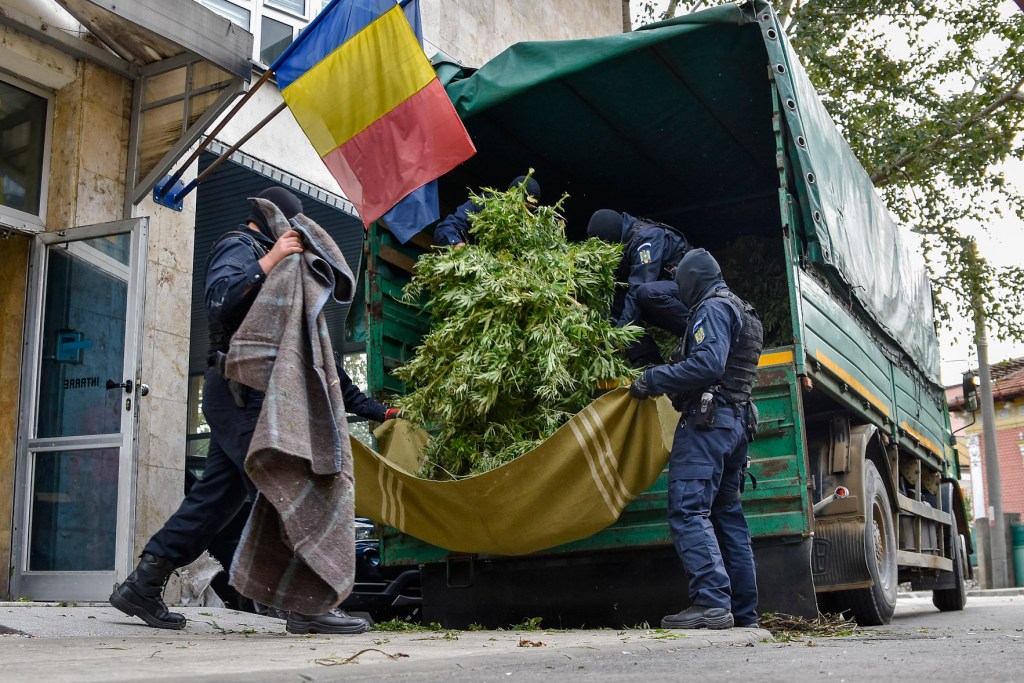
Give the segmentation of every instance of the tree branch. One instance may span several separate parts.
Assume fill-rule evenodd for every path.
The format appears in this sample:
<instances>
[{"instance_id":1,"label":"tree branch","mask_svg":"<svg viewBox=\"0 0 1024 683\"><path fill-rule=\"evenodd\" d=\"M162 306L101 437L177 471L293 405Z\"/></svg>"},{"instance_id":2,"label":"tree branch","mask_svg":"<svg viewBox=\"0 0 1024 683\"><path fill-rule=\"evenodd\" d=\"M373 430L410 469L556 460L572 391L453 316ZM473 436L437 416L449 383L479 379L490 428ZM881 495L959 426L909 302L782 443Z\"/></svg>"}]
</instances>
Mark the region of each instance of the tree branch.
<instances>
[{"instance_id":1,"label":"tree branch","mask_svg":"<svg viewBox=\"0 0 1024 683\"><path fill-rule=\"evenodd\" d=\"M1018 100L1023 99L1020 91L1024 84L1024 79L1021 79L1009 90L995 100L988 107L965 118L955 125L951 135L937 137L927 144L898 158L881 171L872 174L871 179L874 185L879 188L887 186L890 182L893 174L913 161L922 153L935 149L940 144L959 135L968 125L985 118L1012 100ZM1018 4L1024 3L1024 0L1017 0Z\"/></svg>"}]
</instances>

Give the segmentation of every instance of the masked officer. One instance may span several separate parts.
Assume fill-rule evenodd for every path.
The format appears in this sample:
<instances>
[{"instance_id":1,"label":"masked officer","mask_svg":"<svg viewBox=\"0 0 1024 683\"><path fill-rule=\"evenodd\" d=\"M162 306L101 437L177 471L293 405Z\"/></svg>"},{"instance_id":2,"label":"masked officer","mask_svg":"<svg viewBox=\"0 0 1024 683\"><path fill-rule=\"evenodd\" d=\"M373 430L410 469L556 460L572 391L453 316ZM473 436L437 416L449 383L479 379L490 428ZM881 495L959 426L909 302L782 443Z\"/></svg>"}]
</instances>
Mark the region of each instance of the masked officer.
<instances>
[{"instance_id":1,"label":"masked officer","mask_svg":"<svg viewBox=\"0 0 1024 683\"><path fill-rule=\"evenodd\" d=\"M685 255L674 272L680 300L692 311L681 346L681 361L648 368L630 387L631 395L640 399L667 393L682 416L675 432L669 466L669 521L675 546L689 576L690 608L662 619L662 628L725 628L756 625L757 586L750 535L740 501L747 462L748 443L756 428L757 414L750 397L762 344L762 326L753 309L727 288L716 260L704 249L694 249Z\"/></svg>"},{"instance_id":2,"label":"masked officer","mask_svg":"<svg viewBox=\"0 0 1024 683\"><path fill-rule=\"evenodd\" d=\"M246 224L220 238L212 249L207 264L205 293L210 325L211 348L203 392L203 412L210 427L210 444L203 477L194 485L177 510L147 543L136 568L114 591L108 601L123 613L139 617L154 628L181 629L186 625L184 615L169 612L161 596L169 576L177 568L193 562L208 547L215 535L235 517L248 499L255 496L256 491L245 471L244 461L263 402L263 393L227 380L223 375L223 360L234 332L239 328L268 274L284 257L304 251L300 235L290 230L274 241L265 217L254 205ZM335 610L325 615L304 615L293 613L288 616L287 631L303 633L362 633L370 627L366 621ZM338 364L346 410L379 422L394 416L392 411L360 391ZM302 212L301 200L283 187L270 187L256 196L273 202L288 219Z\"/></svg>"},{"instance_id":3,"label":"masked officer","mask_svg":"<svg viewBox=\"0 0 1024 683\"><path fill-rule=\"evenodd\" d=\"M685 334L685 322L688 311L677 296L673 275L675 266L691 247L683 234L670 226L607 209L600 209L591 216L588 225L588 235L610 243L621 243L625 245L621 262L616 272L616 279L627 286L617 290L611 312L613 321L618 328L632 323L641 326L652 324L681 337ZM625 352L635 368L663 362L652 336L646 333Z\"/></svg>"},{"instance_id":4,"label":"masked officer","mask_svg":"<svg viewBox=\"0 0 1024 683\"><path fill-rule=\"evenodd\" d=\"M433 240L436 246L461 246L470 241L470 230L469 215L477 212L482 208L471 200L468 200L462 204L452 213L439 222L435 228ZM541 201L541 189L539 183L532 177L518 176L507 186L509 190L524 184L527 195L532 200L526 204L531 208Z\"/></svg>"}]
</instances>

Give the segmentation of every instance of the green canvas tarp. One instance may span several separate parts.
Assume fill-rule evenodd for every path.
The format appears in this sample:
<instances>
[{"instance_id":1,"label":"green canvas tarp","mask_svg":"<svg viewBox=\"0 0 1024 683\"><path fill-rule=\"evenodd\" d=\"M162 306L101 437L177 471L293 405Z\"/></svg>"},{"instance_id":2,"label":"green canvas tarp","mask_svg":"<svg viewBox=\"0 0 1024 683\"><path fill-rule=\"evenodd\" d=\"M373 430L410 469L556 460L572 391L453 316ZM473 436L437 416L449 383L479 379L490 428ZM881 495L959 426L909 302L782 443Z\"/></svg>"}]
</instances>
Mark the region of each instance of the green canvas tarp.
<instances>
[{"instance_id":1,"label":"green canvas tarp","mask_svg":"<svg viewBox=\"0 0 1024 683\"><path fill-rule=\"evenodd\" d=\"M436 63L450 97L476 144L479 153L442 180L442 200L451 206L464 200L467 187L503 187L511 177L534 167L549 202L565 191L569 237L582 238L589 213L598 208L612 208L660 220L682 229L694 243L715 250L727 234L777 234L780 228L778 175L770 74L777 86L794 171L790 191L800 199L796 228L839 297L859 303L864 314L934 383L938 377L938 355L929 285L923 259L908 247L864 171L819 100L773 12L764 1L720 6L624 34L585 40L518 43L474 71Z\"/></svg>"}]
</instances>

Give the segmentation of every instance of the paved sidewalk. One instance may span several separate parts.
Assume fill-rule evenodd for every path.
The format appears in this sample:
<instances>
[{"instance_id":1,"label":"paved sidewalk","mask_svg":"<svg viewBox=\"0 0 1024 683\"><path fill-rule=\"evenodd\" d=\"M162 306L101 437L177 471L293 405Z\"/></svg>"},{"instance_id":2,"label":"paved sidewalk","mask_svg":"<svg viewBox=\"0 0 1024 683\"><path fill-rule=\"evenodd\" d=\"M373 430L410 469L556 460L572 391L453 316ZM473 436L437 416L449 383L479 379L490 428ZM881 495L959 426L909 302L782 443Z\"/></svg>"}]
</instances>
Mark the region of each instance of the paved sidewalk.
<instances>
[{"instance_id":1,"label":"paved sidewalk","mask_svg":"<svg viewBox=\"0 0 1024 683\"><path fill-rule=\"evenodd\" d=\"M753 644L769 637L768 631L757 629L666 631L658 629L535 631L428 631L406 632L374 631L354 636L298 636L285 633L284 621L221 608L172 608L185 614L189 624L181 631L152 629L106 605L63 606L43 603L0 603L0 669L3 681L41 683L108 681L320 681L357 677L363 679L401 675L440 675L463 667L470 659L487 658L488 665L513 665L551 658L551 666L566 667L584 650L589 657L597 650L619 658L696 648Z\"/></svg>"}]
</instances>

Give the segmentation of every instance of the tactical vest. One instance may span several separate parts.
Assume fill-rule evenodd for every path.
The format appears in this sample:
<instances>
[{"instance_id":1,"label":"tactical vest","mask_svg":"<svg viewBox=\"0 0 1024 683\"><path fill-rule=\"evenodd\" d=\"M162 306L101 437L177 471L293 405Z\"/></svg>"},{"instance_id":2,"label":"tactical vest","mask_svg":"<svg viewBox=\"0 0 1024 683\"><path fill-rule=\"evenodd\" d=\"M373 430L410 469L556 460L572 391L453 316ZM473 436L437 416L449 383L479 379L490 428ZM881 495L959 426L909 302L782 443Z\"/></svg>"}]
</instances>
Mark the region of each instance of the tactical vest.
<instances>
[{"instance_id":1,"label":"tactical vest","mask_svg":"<svg viewBox=\"0 0 1024 683\"><path fill-rule=\"evenodd\" d=\"M248 305L239 306L237 312L231 319L221 322L208 317L210 352L218 352L227 353L231 338L241 325L259 288L255 286L249 294ZM247 242L253 247L257 260L266 255L269 249L257 239L252 238L241 230L232 230L221 236L211 249L211 255L218 243L226 239L232 238L245 237ZM206 267L209 273L209 260Z\"/></svg>"},{"instance_id":2,"label":"tactical vest","mask_svg":"<svg viewBox=\"0 0 1024 683\"><path fill-rule=\"evenodd\" d=\"M726 362L725 372L719 384L719 392L729 403L742 403L750 399L752 389L763 344L763 327L755 309L730 291L720 290L714 294L728 300L739 310L742 320L742 325L738 341L732 344Z\"/></svg>"}]
</instances>

